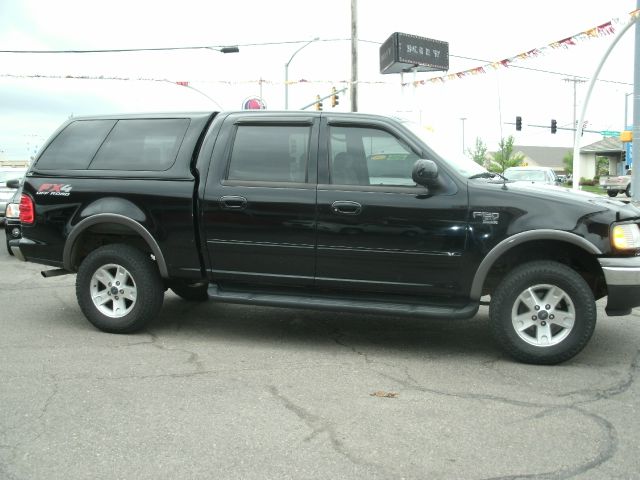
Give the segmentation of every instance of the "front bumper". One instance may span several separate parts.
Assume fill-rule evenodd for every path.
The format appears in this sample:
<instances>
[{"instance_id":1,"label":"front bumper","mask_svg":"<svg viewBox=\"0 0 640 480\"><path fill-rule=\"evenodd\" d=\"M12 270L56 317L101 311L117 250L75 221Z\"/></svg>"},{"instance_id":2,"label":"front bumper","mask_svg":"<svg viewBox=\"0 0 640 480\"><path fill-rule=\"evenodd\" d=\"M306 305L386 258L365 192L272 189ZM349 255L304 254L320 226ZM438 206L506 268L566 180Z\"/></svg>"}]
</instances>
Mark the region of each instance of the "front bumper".
<instances>
[{"instance_id":1,"label":"front bumper","mask_svg":"<svg viewBox=\"0 0 640 480\"><path fill-rule=\"evenodd\" d=\"M598 258L603 271L607 285L608 295L608 300L606 309L606 313L611 316L626 315L630 313L632 308L640 306L640 257L628 257L624 258Z\"/></svg>"}]
</instances>

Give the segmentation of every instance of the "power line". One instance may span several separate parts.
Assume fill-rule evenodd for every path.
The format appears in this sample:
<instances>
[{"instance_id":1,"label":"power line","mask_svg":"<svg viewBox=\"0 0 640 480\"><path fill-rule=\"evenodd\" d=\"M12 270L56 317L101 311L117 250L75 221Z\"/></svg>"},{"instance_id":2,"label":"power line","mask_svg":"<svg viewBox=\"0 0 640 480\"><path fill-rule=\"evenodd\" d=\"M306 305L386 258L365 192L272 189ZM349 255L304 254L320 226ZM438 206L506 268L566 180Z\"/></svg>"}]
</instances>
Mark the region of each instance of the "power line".
<instances>
[{"instance_id":1,"label":"power line","mask_svg":"<svg viewBox=\"0 0 640 480\"><path fill-rule=\"evenodd\" d=\"M307 39L303 40L297 40L274 42L270 42L248 43L235 45L231 47L227 45L195 46L171 47L140 48L107 49L79 50L75 49L71 50L0 50L0 53L15 54L86 54L109 53L155 52L170 51L201 50L206 50L223 51L226 49L236 47L257 47L298 44L302 43L306 43L310 40ZM509 65L509 68L525 70L534 72L566 77L570 77L588 80L588 77L567 73L517 65ZM449 56L453 58L478 62L487 64L492 62L489 60L450 54ZM634 83L603 79L598 79L599 82L616 84L621 85L632 86ZM350 38L334 38L330 39L319 39L318 42L327 42L350 41ZM358 39L359 42L381 45L382 42L364 39Z\"/></svg>"}]
</instances>

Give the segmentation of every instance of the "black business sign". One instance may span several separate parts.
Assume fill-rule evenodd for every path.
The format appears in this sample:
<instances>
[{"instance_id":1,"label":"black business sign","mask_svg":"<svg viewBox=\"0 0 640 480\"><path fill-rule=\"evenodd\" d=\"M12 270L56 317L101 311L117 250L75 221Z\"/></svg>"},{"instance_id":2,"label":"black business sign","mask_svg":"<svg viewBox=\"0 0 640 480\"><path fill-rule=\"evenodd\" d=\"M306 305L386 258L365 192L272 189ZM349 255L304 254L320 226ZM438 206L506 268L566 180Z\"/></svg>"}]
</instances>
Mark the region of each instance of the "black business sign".
<instances>
[{"instance_id":1,"label":"black business sign","mask_svg":"<svg viewBox=\"0 0 640 480\"><path fill-rule=\"evenodd\" d=\"M420 72L433 71L447 71L449 67L449 46L447 42L417 36L403 33L395 32L386 40L380 48L380 73L386 74L406 72L415 70Z\"/></svg>"}]
</instances>

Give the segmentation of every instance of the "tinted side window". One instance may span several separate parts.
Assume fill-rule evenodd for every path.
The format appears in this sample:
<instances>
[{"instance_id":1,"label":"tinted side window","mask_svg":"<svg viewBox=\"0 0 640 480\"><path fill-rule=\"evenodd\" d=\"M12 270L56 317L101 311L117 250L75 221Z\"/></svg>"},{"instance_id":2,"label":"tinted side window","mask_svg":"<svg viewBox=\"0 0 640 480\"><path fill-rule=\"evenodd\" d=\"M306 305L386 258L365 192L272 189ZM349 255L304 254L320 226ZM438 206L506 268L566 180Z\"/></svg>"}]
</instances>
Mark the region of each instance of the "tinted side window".
<instances>
[{"instance_id":1,"label":"tinted side window","mask_svg":"<svg viewBox=\"0 0 640 480\"><path fill-rule=\"evenodd\" d=\"M176 159L178 151L187 130L189 123L189 119L133 119L129 120L119 120L91 163L89 168L95 170L163 171L171 167Z\"/></svg>"},{"instance_id":2,"label":"tinted side window","mask_svg":"<svg viewBox=\"0 0 640 480\"><path fill-rule=\"evenodd\" d=\"M233 180L286 182L306 182L309 145L311 127L307 126L272 125L240 125L237 129L233 146L227 178Z\"/></svg>"},{"instance_id":3,"label":"tinted side window","mask_svg":"<svg viewBox=\"0 0 640 480\"><path fill-rule=\"evenodd\" d=\"M115 120L79 120L71 123L60 133L56 137L39 158L37 166L43 169L86 169L100 146L109 132L115 124Z\"/></svg>"},{"instance_id":4,"label":"tinted side window","mask_svg":"<svg viewBox=\"0 0 640 480\"><path fill-rule=\"evenodd\" d=\"M345 185L382 185L415 186L412 177L412 168L418 157L404 142L385 131L372 128L342 127L331 127L330 134L330 165L331 183Z\"/></svg>"}]
</instances>

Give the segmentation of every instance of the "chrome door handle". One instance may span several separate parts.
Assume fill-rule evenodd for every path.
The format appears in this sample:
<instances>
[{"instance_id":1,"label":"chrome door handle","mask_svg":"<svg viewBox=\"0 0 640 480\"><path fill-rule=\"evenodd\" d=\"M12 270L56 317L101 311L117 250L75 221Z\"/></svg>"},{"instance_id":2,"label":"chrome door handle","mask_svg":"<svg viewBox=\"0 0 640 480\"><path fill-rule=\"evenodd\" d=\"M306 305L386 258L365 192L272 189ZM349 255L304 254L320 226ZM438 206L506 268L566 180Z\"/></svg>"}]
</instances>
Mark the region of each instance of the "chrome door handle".
<instances>
[{"instance_id":1,"label":"chrome door handle","mask_svg":"<svg viewBox=\"0 0 640 480\"><path fill-rule=\"evenodd\" d=\"M221 208L229 210L241 210L247 207L247 199L241 196L223 196L220 199Z\"/></svg>"},{"instance_id":2,"label":"chrome door handle","mask_svg":"<svg viewBox=\"0 0 640 480\"><path fill-rule=\"evenodd\" d=\"M362 210L362 205L356 202L350 201L336 201L331 204L331 209L333 213L349 215L359 215Z\"/></svg>"}]
</instances>

